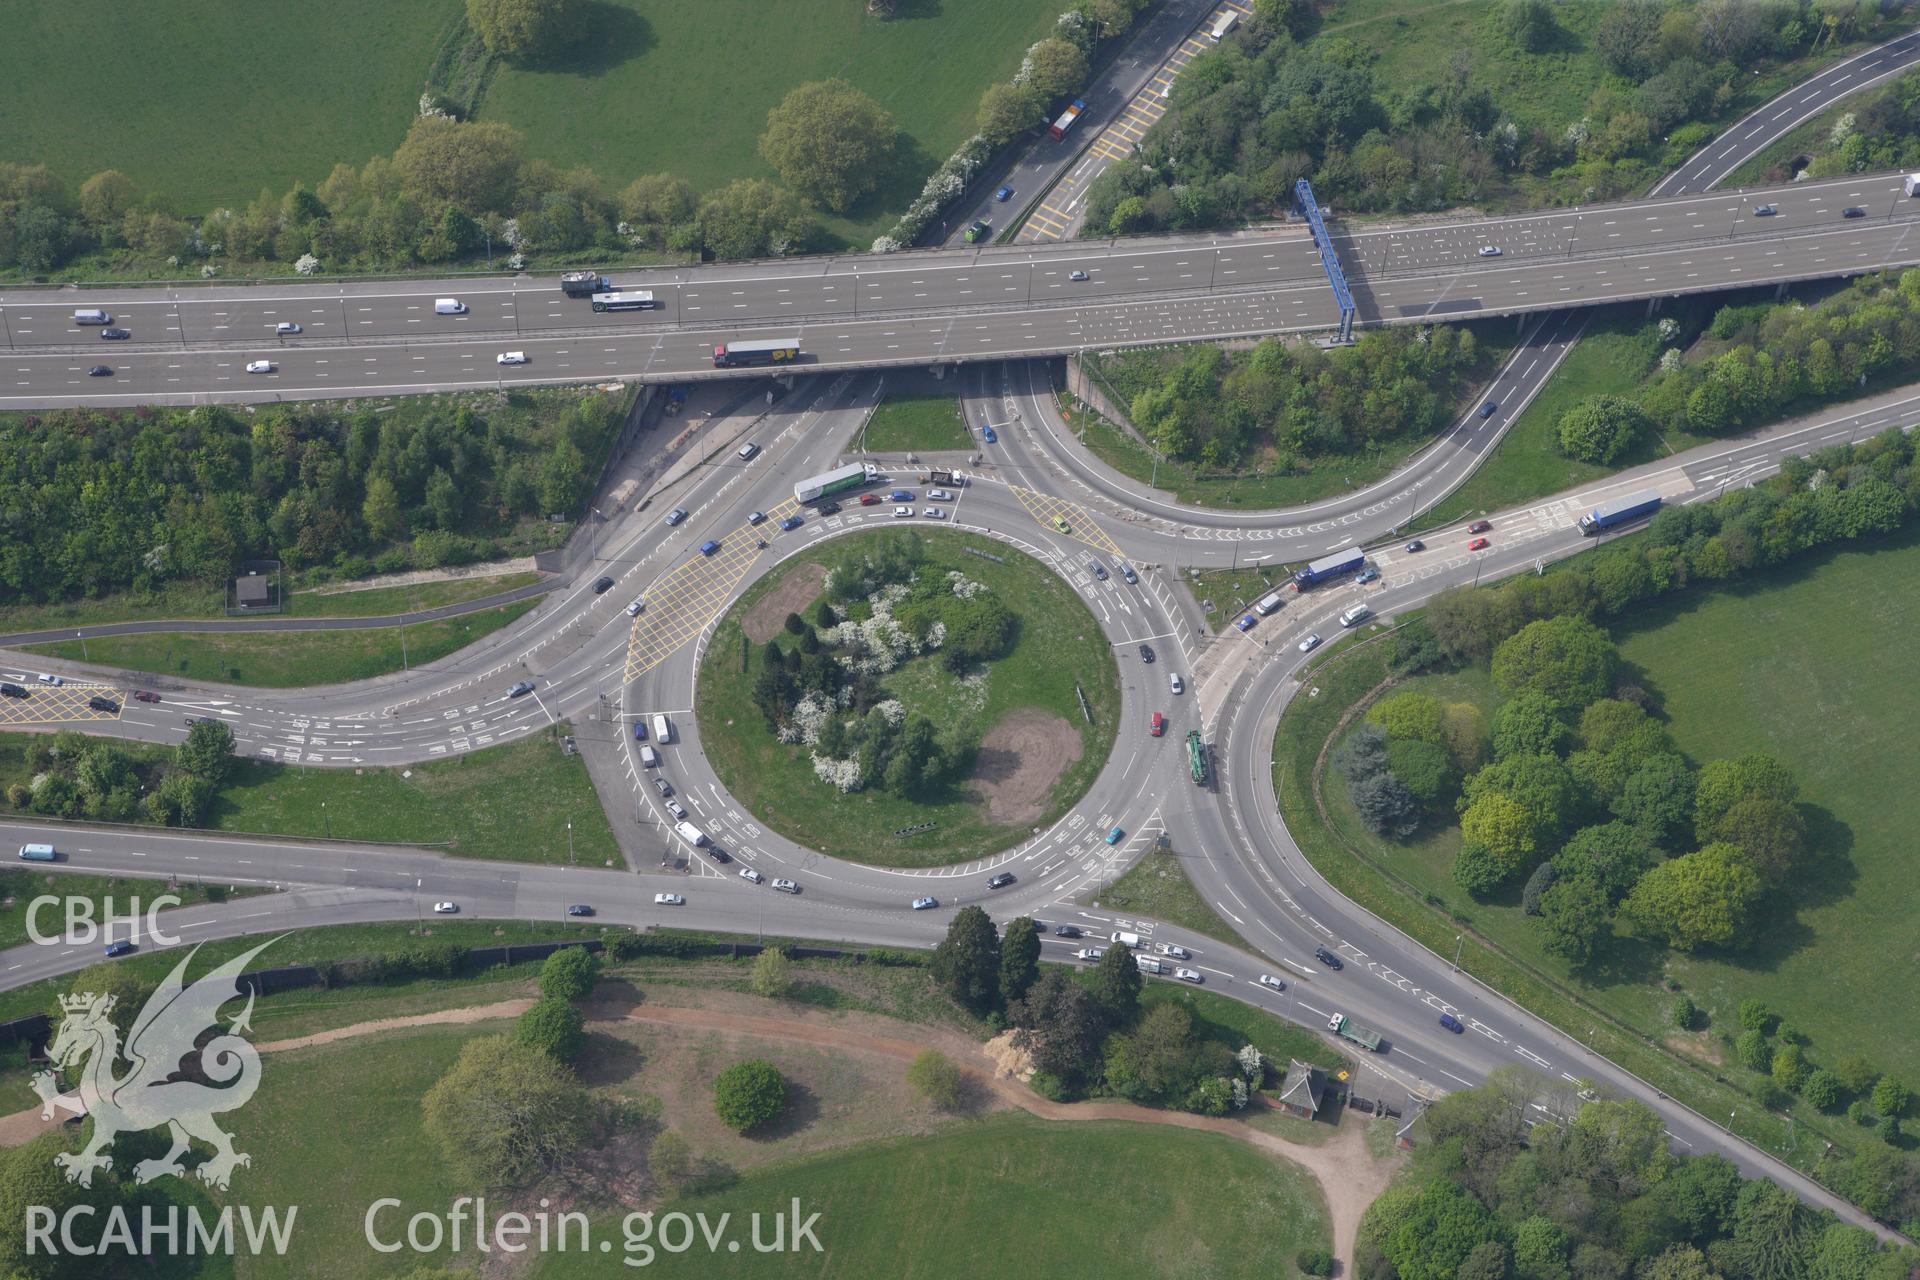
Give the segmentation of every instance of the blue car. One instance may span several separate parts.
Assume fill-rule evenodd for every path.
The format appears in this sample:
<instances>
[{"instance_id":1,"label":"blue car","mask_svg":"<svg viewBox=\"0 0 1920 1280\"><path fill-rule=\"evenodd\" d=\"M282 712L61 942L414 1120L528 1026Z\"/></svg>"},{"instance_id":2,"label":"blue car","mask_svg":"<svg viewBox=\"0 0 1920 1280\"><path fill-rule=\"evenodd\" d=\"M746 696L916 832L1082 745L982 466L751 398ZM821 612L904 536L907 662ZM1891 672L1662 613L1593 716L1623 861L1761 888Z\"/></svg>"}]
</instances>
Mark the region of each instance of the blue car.
<instances>
[{"instance_id":1,"label":"blue car","mask_svg":"<svg viewBox=\"0 0 1920 1280\"><path fill-rule=\"evenodd\" d=\"M1104 841L1110 846L1114 846L1118 844L1124 835L1123 829L1118 826L1114 826L1107 834Z\"/></svg>"},{"instance_id":2,"label":"blue car","mask_svg":"<svg viewBox=\"0 0 1920 1280\"><path fill-rule=\"evenodd\" d=\"M986 443L992 444L997 442L997 434L991 425L982 427L983 437Z\"/></svg>"},{"instance_id":3,"label":"blue car","mask_svg":"<svg viewBox=\"0 0 1920 1280\"><path fill-rule=\"evenodd\" d=\"M1368 566L1357 575L1355 581L1359 584L1372 583L1380 578L1380 572L1376 567Z\"/></svg>"},{"instance_id":4,"label":"blue car","mask_svg":"<svg viewBox=\"0 0 1920 1280\"><path fill-rule=\"evenodd\" d=\"M645 722L636 720L634 724L634 740L638 742L643 742L647 740L647 730Z\"/></svg>"},{"instance_id":5,"label":"blue car","mask_svg":"<svg viewBox=\"0 0 1920 1280\"><path fill-rule=\"evenodd\" d=\"M701 543L700 550L703 555L710 556L714 554L720 548L720 543L715 540L709 540Z\"/></svg>"},{"instance_id":6,"label":"blue car","mask_svg":"<svg viewBox=\"0 0 1920 1280\"><path fill-rule=\"evenodd\" d=\"M1464 1032L1465 1028L1463 1023L1452 1015L1447 1013L1442 1013L1439 1018L1440 1025L1445 1029L1455 1034L1460 1034Z\"/></svg>"},{"instance_id":7,"label":"blue car","mask_svg":"<svg viewBox=\"0 0 1920 1280\"><path fill-rule=\"evenodd\" d=\"M914 500L914 496L913 492L902 489L895 489L890 491L888 496L888 500L896 502L909 502Z\"/></svg>"},{"instance_id":8,"label":"blue car","mask_svg":"<svg viewBox=\"0 0 1920 1280\"><path fill-rule=\"evenodd\" d=\"M1236 623L1237 628L1243 632L1250 631L1257 622L1253 614L1246 614L1239 618Z\"/></svg>"},{"instance_id":9,"label":"blue car","mask_svg":"<svg viewBox=\"0 0 1920 1280\"><path fill-rule=\"evenodd\" d=\"M801 526L804 520L799 516L795 515L782 519L779 523L779 528L784 531L790 531Z\"/></svg>"},{"instance_id":10,"label":"blue car","mask_svg":"<svg viewBox=\"0 0 1920 1280\"><path fill-rule=\"evenodd\" d=\"M108 945L105 949L105 956L110 957L116 957L132 953L135 949L134 944L129 941L122 940Z\"/></svg>"},{"instance_id":11,"label":"blue car","mask_svg":"<svg viewBox=\"0 0 1920 1280\"><path fill-rule=\"evenodd\" d=\"M1013 194L1013 188L1009 185L1002 185L995 193L994 197L996 201L1003 202L1007 201Z\"/></svg>"}]
</instances>

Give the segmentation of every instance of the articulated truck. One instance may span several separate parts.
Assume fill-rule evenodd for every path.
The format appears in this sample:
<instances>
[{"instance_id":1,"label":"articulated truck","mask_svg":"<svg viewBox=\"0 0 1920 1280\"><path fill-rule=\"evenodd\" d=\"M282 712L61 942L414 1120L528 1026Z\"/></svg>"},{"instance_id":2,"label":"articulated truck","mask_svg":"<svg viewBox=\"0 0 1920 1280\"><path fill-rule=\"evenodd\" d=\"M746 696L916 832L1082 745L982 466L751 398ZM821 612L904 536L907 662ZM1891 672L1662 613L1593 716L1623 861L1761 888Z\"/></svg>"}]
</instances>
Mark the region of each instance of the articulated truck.
<instances>
[{"instance_id":1,"label":"articulated truck","mask_svg":"<svg viewBox=\"0 0 1920 1280\"><path fill-rule=\"evenodd\" d=\"M1359 1045L1371 1052L1379 1052L1382 1040L1379 1032L1355 1022L1344 1014L1335 1012L1328 1020L1328 1030Z\"/></svg>"},{"instance_id":2,"label":"articulated truck","mask_svg":"<svg viewBox=\"0 0 1920 1280\"><path fill-rule=\"evenodd\" d=\"M1206 784L1208 776L1207 749L1198 730L1189 731L1186 740L1191 778L1195 785L1202 786Z\"/></svg>"},{"instance_id":3,"label":"articulated truck","mask_svg":"<svg viewBox=\"0 0 1920 1280\"><path fill-rule=\"evenodd\" d=\"M1358 571L1365 563L1365 554L1356 548L1351 550L1334 553L1310 563L1294 573L1293 580L1296 590L1303 590L1334 578Z\"/></svg>"},{"instance_id":4,"label":"articulated truck","mask_svg":"<svg viewBox=\"0 0 1920 1280\"><path fill-rule=\"evenodd\" d=\"M1656 512L1662 504L1662 498L1656 490L1643 490L1602 505L1580 517L1576 525L1583 536L1596 536L1608 530L1639 520Z\"/></svg>"}]
</instances>

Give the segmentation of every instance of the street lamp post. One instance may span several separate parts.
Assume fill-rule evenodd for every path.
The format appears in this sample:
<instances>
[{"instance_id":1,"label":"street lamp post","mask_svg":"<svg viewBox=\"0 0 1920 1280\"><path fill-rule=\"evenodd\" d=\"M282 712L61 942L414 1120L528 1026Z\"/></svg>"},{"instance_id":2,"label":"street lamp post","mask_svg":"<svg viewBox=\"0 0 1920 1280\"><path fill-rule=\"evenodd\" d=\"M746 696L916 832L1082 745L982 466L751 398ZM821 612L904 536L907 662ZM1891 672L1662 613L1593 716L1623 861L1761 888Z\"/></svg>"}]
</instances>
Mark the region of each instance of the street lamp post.
<instances>
[{"instance_id":1,"label":"street lamp post","mask_svg":"<svg viewBox=\"0 0 1920 1280\"><path fill-rule=\"evenodd\" d=\"M1456 937L1456 953L1453 961L1452 968L1455 973L1459 972L1459 962L1463 944L1464 935L1459 933Z\"/></svg>"},{"instance_id":2,"label":"street lamp post","mask_svg":"<svg viewBox=\"0 0 1920 1280\"><path fill-rule=\"evenodd\" d=\"M574 864L575 858L572 831L572 824L569 820L566 825L569 854L569 864Z\"/></svg>"},{"instance_id":3,"label":"street lamp post","mask_svg":"<svg viewBox=\"0 0 1920 1280\"><path fill-rule=\"evenodd\" d=\"M321 807L323 819L323 829L327 838L331 839L330 824L330 817L327 811L327 801L321 800Z\"/></svg>"}]
</instances>

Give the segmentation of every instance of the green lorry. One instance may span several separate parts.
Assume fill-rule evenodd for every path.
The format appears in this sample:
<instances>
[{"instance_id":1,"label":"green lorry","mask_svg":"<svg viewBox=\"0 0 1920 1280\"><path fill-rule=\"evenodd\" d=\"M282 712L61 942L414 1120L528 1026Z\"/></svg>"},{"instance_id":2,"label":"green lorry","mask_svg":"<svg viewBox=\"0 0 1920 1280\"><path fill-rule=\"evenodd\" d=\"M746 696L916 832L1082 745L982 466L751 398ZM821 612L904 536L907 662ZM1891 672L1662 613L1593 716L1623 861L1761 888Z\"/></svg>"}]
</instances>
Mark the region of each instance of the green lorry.
<instances>
[{"instance_id":1,"label":"green lorry","mask_svg":"<svg viewBox=\"0 0 1920 1280\"><path fill-rule=\"evenodd\" d=\"M1342 1037L1360 1045L1371 1052L1379 1052L1382 1040L1379 1032L1355 1022L1344 1014L1335 1012L1328 1020L1328 1029Z\"/></svg>"}]
</instances>

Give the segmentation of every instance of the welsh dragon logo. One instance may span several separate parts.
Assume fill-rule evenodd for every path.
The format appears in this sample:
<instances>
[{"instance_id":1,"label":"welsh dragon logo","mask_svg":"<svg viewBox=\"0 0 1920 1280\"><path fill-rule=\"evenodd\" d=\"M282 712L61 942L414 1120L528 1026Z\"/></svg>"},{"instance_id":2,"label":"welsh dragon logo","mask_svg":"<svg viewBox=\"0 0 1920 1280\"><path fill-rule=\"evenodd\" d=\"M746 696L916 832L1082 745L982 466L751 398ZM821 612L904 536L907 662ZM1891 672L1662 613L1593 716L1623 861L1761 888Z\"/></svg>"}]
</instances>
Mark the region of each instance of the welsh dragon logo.
<instances>
[{"instance_id":1,"label":"welsh dragon logo","mask_svg":"<svg viewBox=\"0 0 1920 1280\"><path fill-rule=\"evenodd\" d=\"M93 1119L91 1139L82 1151L55 1155L68 1180L89 1187L94 1170L112 1166L109 1150L118 1134L167 1126L173 1145L163 1158L138 1161L133 1172L141 1184L166 1175L185 1176L181 1159L195 1137L214 1148L214 1156L198 1167L198 1177L215 1188L226 1189L236 1167L251 1165L251 1156L234 1150L231 1136L214 1123L214 1115L242 1107L257 1090L261 1065L257 1050L245 1038L255 997L249 991L246 1006L222 1031L219 1007L241 994L238 979L248 963L276 939L270 939L188 985L182 979L198 947L188 952L140 1010L123 1045L111 1019L115 997L87 992L61 997L62 1019L48 1052L54 1064L65 1069L86 1061L75 1093L62 1094L53 1071L37 1072L32 1083L43 1102L42 1119L51 1119L57 1107ZM131 1068L122 1075L114 1074L124 1058ZM200 1043L209 1030L220 1033Z\"/></svg>"}]
</instances>

